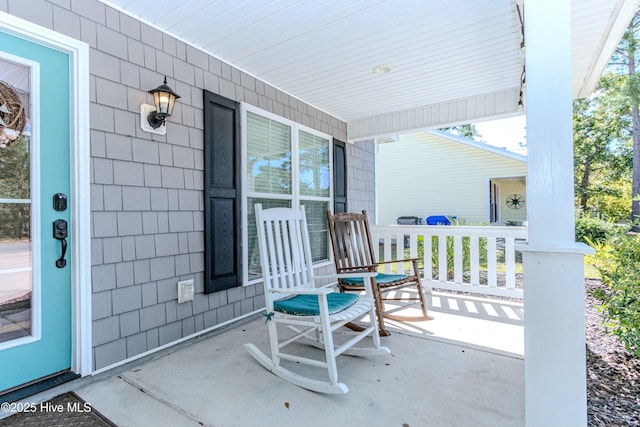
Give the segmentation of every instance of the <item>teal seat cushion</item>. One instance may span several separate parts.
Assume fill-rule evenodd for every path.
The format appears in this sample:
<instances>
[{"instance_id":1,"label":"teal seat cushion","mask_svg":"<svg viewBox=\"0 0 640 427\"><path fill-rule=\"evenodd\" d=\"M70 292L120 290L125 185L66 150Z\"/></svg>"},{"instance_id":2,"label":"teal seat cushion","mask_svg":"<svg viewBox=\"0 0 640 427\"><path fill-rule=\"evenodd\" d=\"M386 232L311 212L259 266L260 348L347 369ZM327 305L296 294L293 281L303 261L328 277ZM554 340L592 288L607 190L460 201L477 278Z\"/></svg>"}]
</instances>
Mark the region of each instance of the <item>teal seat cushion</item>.
<instances>
[{"instance_id":1,"label":"teal seat cushion","mask_svg":"<svg viewBox=\"0 0 640 427\"><path fill-rule=\"evenodd\" d=\"M316 316L320 314L317 295L297 295L291 298L280 300L274 302L274 310L282 313L303 316ZM342 293L332 293L327 295L328 306L329 314L334 314L340 312L356 303L358 296L354 294Z\"/></svg>"},{"instance_id":2,"label":"teal seat cushion","mask_svg":"<svg viewBox=\"0 0 640 427\"><path fill-rule=\"evenodd\" d=\"M387 284L395 282L401 280L406 279L408 276L404 274L392 274L378 273L375 278L377 283L382 284ZM355 285L364 285L364 279L360 277L353 278L346 278L342 279L342 284Z\"/></svg>"}]
</instances>

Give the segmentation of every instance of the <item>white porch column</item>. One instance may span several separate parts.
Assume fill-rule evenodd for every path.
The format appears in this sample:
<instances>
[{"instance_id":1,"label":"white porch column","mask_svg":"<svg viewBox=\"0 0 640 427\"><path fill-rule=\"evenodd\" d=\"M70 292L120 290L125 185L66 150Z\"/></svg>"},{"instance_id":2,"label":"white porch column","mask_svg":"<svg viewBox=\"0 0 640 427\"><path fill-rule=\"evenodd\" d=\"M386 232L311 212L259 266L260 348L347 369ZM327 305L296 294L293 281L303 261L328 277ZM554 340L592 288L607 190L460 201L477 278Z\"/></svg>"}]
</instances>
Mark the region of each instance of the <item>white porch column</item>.
<instances>
[{"instance_id":1,"label":"white porch column","mask_svg":"<svg viewBox=\"0 0 640 427\"><path fill-rule=\"evenodd\" d=\"M537 0L525 2L526 89L528 160L527 198L529 243L521 248L524 252L525 360L525 391L526 423L527 427L586 426L586 371L584 305L583 255L590 250L586 245L576 244L574 236L572 120L570 0Z\"/></svg>"}]
</instances>

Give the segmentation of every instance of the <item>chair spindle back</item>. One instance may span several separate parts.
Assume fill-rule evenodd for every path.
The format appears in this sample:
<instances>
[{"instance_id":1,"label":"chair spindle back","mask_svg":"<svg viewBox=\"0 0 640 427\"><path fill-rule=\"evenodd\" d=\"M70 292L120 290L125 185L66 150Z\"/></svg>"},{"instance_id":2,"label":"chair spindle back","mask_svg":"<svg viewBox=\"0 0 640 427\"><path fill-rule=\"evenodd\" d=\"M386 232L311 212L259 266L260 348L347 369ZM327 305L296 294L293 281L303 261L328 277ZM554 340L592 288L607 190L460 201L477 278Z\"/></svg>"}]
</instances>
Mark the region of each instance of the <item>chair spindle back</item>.
<instances>
[{"instance_id":1,"label":"chair spindle back","mask_svg":"<svg viewBox=\"0 0 640 427\"><path fill-rule=\"evenodd\" d=\"M327 216L334 254L336 269L338 273L354 272L359 271L374 271L378 265L375 259L375 253L372 245L369 228L366 216L366 210L361 213L340 213L332 215L327 211Z\"/></svg>"},{"instance_id":2,"label":"chair spindle back","mask_svg":"<svg viewBox=\"0 0 640 427\"><path fill-rule=\"evenodd\" d=\"M255 206L258 241L260 248L262 271L266 294L271 289L287 289L313 286L313 267L305 211L302 205L299 210L288 208L274 208L263 210L261 203ZM266 299L271 299L269 295L265 295Z\"/></svg>"}]
</instances>

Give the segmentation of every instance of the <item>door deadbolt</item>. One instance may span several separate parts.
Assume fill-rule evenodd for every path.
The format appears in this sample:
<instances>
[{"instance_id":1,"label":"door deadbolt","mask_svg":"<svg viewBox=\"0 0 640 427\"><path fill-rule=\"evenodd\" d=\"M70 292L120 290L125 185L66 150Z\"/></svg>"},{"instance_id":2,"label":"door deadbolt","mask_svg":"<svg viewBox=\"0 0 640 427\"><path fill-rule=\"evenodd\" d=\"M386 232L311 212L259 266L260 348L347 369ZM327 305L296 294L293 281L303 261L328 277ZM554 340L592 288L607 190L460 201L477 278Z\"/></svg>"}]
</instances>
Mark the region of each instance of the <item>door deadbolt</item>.
<instances>
[{"instance_id":1,"label":"door deadbolt","mask_svg":"<svg viewBox=\"0 0 640 427\"><path fill-rule=\"evenodd\" d=\"M63 193L56 193L53 197L53 206L55 211L65 211L67 208L67 196Z\"/></svg>"}]
</instances>

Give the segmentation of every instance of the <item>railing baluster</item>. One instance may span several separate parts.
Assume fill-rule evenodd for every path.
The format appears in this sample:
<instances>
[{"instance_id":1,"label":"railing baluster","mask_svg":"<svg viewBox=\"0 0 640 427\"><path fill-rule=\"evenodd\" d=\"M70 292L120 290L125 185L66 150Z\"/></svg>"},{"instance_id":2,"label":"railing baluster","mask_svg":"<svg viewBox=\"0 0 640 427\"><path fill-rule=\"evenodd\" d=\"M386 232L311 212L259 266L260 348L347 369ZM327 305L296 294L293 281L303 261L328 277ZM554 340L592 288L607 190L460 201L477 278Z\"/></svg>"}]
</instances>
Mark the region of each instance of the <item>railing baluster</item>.
<instances>
[{"instance_id":1,"label":"railing baluster","mask_svg":"<svg viewBox=\"0 0 640 427\"><path fill-rule=\"evenodd\" d=\"M497 264L496 260L497 258L496 241L496 237L487 237L487 285L490 287L497 287Z\"/></svg>"},{"instance_id":2,"label":"railing baluster","mask_svg":"<svg viewBox=\"0 0 640 427\"><path fill-rule=\"evenodd\" d=\"M528 230L524 227L507 227L453 226L392 225L388 226L371 226L372 235L379 237L379 241L383 243L380 249L384 254L384 259L402 259L404 255L404 240L407 236L409 243L409 257L422 256L423 268L423 279L426 289L434 287L453 290L505 296L522 297L522 289L516 289L515 244L517 240L526 240ZM498 266L502 266L501 253L504 246L505 277L506 285L498 285ZM482 267L480 263L486 256L487 283L481 282L480 277ZM407 271L406 265L397 263L397 272ZM469 278L465 278L464 263L469 262ZM423 239L423 253L419 252L418 239ZM453 277L449 279L449 265L453 265ZM391 265L385 265L385 272L391 272ZM432 237L437 238L437 244L432 243ZM469 255L465 255L467 240ZM434 276L434 266L438 265ZM437 250L437 257L432 253Z\"/></svg>"},{"instance_id":3,"label":"railing baluster","mask_svg":"<svg viewBox=\"0 0 640 427\"><path fill-rule=\"evenodd\" d=\"M424 278L429 280L429 281L433 280L433 265L432 242L432 234L423 234L423 242L424 252L423 256L424 260Z\"/></svg>"},{"instance_id":4,"label":"railing baluster","mask_svg":"<svg viewBox=\"0 0 640 427\"><path fill-rule=\"evenodd\" d=\"M389 260L393 259L392 252L392 236L389 234L385 234L384 256L384 260ZM384 267L384 272L390 275L392 266L391 264L385 264Z\"/></svg>"},{"instance_id":5,"label":"railing baluster","mask_svg":"<svg viewBox=\"0 0 640 427\"><path fill-rule=\"evenodd\" d=\"M479 277L480 266L479 241L479 236L470 236L470 267L471 271L470 284L476 286L480 284Z\"/></svg>"},{"instance_id":6,"label":"railing baluster","mask_svg":"<svg viewBox=\"0 0 640 427\"><path fill-rule=\"evenodd\" d=\"M447 252L446 248L447 244L446 239L447 241L447 236L441 235L438 238L438 251L439 281L444 282L448 281L448 276L447 274L448 268Z\"/></svg>"},{"instance_id":7,"label":"railing baluster","mask_svg":"<svg viewBox=\"0 0 640 427\"><path fill-rule=\"evenodd\" d=\"M509 237L505 239L505 250L506 282L506 289L515 289L515 239Z\"/></svg>"},{"instance_id":8,"label":"railing baluster","mask_svg":"<svg viewBox=\"0 0 640 427\"><path fill-rule=\"evenodd\" d=\"M461 235L455 235L454 238L454 282L460 284L462 283L463 271L463 240Z\"/></svg>"},{"instance_id":9,"label":"railing baluster","mask_svg":"<svg viewBox=\"0 0 640 427\"><path fill-rule=\"evenodd\" d=\"M404 234L395 234L396 244L396 254L394 259L401 260L405 259L404 252ZM404 274L405 272L404 262L402 260L395 264L397 265L397 274Z\"/></svg>"},{"instance_id":10,"label":"railing baluster","mask_svg":"<svg viewBox=\"0 0 640 427\"><path fill-rule=\"evenodd\" d=\"M416 258L418 257L417 236L414 234L410 234L408 238L409 238L409 258ZM413 263L409 263L408 267L409 274L419 274L419 271L413 271L412 268Z\"/></svg>"},{"instance_id":11,"label":"railing baluster","mask_svg":"<svg viewBox=\"0 0 640 427\"><path fill-rule=\"evenodd\" d=\"M410 258L417 258L418 256L418 236L415 234L411 234L409 238L410 256Z\"/></svg>"}]
</instances>

